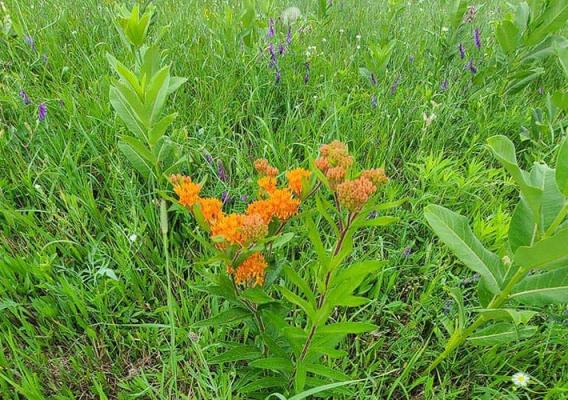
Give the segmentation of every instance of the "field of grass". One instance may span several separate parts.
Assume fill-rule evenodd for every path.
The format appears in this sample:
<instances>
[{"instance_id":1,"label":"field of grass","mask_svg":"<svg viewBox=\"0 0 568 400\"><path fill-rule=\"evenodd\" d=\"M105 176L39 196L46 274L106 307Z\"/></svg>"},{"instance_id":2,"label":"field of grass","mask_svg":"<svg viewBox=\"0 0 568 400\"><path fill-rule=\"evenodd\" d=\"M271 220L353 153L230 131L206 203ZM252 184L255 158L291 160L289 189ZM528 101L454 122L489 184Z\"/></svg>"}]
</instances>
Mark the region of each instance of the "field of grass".
<instances>
[{"instance_id":1,"label":"field of grass","mask_svg":"<svg viewBox=\"0 0 568 400\"><path fill-rule=\"evenodd\" d=\"M372 322L377 329L339 342L345 356L320 362L356 381L343 391L320 392L321 399L568 399L568 316L565 303L541 307L531 323L539 328L532 337L502 345L478 347L465 343L426 376L423 372L444 348L447 330L461 313L450 288L459 288L467 310L477 306L476 277L434 235L424 219L424 207L433 202L465 215L482 243L501 257L507 255L507 230L519 192L513 181L487 149L487 138L500 133L515 142L520 165L527 168L534 162L555 163L555 152L566 133L566 111L551 111L550 94L566 88L568 79L556 57L538 61L545 72L518 91L506 90L517 65L506 66L495 36L495 23L509 11L503 1L478 1L473 21L462 24L454 37L448 21L452 0L413 1L336 0L321 17L316 1L301 0L292 4L279 0L259 9L259 34L250 48L236 38L241 2L224 0L156 0L150 39L168 26L159 42L173 75L189 78L169 99L165 111L179 113L168 133L189 161L178 171L204 182L209 196L229 196L227 208L242 211L255 190L253 160L264 157L282 171L298 166L307 168L321 145L336 139L343 141L362 168L384 167L390 182L380 190L380 201L409 200L389 213L400 220L385 227L365 228L356 235L352 259L382 259L387 263L358 289L371 301L357 308L338 308L331 319ZM0 37L0 399L258 399L282 389L269 390L261 397L241 390L246 361L211 363L229 341L246 342L254 333L246 323L197 326L227 308L227 301L202 291L214 275L224 273L222 266L207 263L210 255L196 238L197 224L182 208L169 204L167 242L163 243L159 203L164 193L174 197L171 186L142 178L116 146L127 129L109 102L109 88L115 78L106 53L127 61L129 56L113 23L119 1L57 0L2 0L17 29ZM293 4L304 16L292 26L292 41L279 61L280 82L267 57L266 23ZM272 262L290 265L306 280L315 255L300 219L292 219L288 231L296 234ZM359 68L370 68L368 47L380 43L394 43L391 58L374 86ZM520 371L531 375L528 388L513 386L511 376ZM275 41L285 41L286 31L278 21ZM38 105L46 104L47 118L38 121ZM473 31L480 29L481 48L475 47ZM466 59L459 58L458 42L466 48ZM304 327L301 313L289 317ZM473 59L476 74L466 65ZM24 104L22 90L32 103ZM301 210L315 207L308 201Z\"/></svg>"}]
</instances>

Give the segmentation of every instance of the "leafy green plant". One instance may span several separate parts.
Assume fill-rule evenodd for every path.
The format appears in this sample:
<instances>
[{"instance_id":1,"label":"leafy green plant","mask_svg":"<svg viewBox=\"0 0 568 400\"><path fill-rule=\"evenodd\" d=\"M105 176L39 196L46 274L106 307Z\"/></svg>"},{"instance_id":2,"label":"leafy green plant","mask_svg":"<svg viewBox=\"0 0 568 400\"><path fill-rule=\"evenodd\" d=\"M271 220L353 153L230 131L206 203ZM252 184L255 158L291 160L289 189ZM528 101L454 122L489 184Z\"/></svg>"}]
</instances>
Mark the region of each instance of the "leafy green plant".
<instances>
[{"instance_id":1,"label":"leafy green plant","mask_svg":"<svg viewBox=\"0 0 568 400\"><path fill-rule=\"evenodd\" d=\"M508 73L505 91L511 93L519 91L544 74L545 70L542 64L545 59L556 55L562 63L568 50L568 40L558 34L566 25L568 20L568 3L563 0L535 0L529 2L523 1L511 6L512 11L497 24L496 31L496 38L502 52L503 57L502 61Z\"/></svg>"},{"instance_id":2,"label":"leafy green plant","mask_svg":"<svg viewBox=\"0 0 568 400\"><path fill-rule=\"evenodd\" d=\"M119 13L116 25L126 46L130 49L135 59L133 68L129 68L110 54L106 54L110 64L118 77L111 85L109 95L111 104L119 117L129 129L131 135L123 135L119 142L119 148L135 169L145 178L159 180L178 169L185 159L179 155L178 148L166 133L168 129L176 117L176 113L162 115L169 95L173 93L185 82L186 78L171 76L169 64L164 66L160 50L157 44L146 45L148 29L151 22L154 8L148 6L142 16L136 4L129 13L123 11Z\"/></svg>"},{"instance_id":3,"label":"leafy green plant","mask_svg":"<svg viewBox=\"0 0 568 400\"><path fill-rule=\"evenodd\" d=\"M568 225L565 220L568 213L568 140L564 140L558 151L556 170L542 164L534 164L530 171L524 171L518 166L513 143L505 136L494 136L487 141L496 157L511 176L520 189L520 199L513 213L509 228L508 239L510 256L500 259L498 255L486 249L469 228L466 218L438 205L428 205L423 214L433 230L463 264L480 275L478 290L480 307L471 311L478 315L470 324L466 324L465 312L459 293L451 293L460 302L460 313L443 352L431 363L428 372L434 368L452 352L466 341L474 345L495 345L529 337L537 331L537 327L527 324L536 313L535 307L568 302Z\"/></svg>"}]
</instances>

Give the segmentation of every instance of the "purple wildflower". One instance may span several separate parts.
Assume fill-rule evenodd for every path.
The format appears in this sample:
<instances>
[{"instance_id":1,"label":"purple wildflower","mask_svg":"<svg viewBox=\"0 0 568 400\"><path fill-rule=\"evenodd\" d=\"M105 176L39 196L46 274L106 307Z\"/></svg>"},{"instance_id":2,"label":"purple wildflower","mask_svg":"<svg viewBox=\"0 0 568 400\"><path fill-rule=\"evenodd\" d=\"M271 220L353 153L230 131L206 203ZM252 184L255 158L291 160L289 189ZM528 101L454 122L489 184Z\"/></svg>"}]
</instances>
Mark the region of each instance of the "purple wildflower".
<instances>
[{"instance_id":1,"label":"purple wildflower","mask_svg":"<svg viewBox=\"0 0 568 400\"><path fill-rule=\"evenodd\" d=\"M288 26L287 36L286 37L286 41L287 45L290 45L292 41L292 39L291 26Z\"/></svg>"},{"instance_id":2,"label":"purple wildflower","mask_svg":"<svg viewBox=\"0 0 568 400\"><path fill-rule=\"evenodd\" d=\"M374 87L375 86L377 85L377 81L376 77L374 73L371 73L370 78L371 83Z\"/></svg>"},{"instance_id":3,"label":"purple wildflower","mask_svg":"<svg viewBox=\"0 0 568 400\"><path fill-rule=\"evenodd\" d=\"M205 159L209 165L213 165L214 161L212 156L211 155L211 154L206 151L205 150L204 157Z\"/></svg>"},{"instance_id":4,"label":"purple wildflower","mask_svg":"<svg viewBox=\"0 0 568 400\"><path fill-rule=\"evenodd\" d=\"M409 58L409 62L411 65L414 64L415 59L414 55L410 55Z\"/></svg>"},{"instance_id":5,"label":"purple wildflower","mask_svg":"<svg viewBox=\"0 0 568 400\"><path fill-rule=\"evenodd\" d=\"M368 214L368 219L373 219L377 218L378 214L378 212L377 211L373 211Z\"/></svg>"},{"instance_id":6,"label":"purple wildflower","mask_svg":"<svg viewBox=\"0 0 568 400\"><path fill-rule=\"evenodd\" d=\"M378 100L376 94L373 94L371 97L371 106L372 108L376 108L378 105Z\"/></svg>"},{"instance_id":7,"label":"purple wildflower","mask_svg":"<svg viewBox=\"0 0 568 400\"><path fill-rule=\"evenodd\" d=\"M275 83L280 83L281 79L281 73L279 69L276 70L275 79Z\"/></svg>"},{"instance_id":8,"label":"purple wildflower","mask_svg":"<svg viewBox=\"0 0 568 400\"><path fill-rule=\"evenodd\" d=\"M269 66L270 68L274 68L276 66L277 62L276 54L274 48L274 46L271 42L268 47L268 49L270 56L270 61Z\"/></svg>"},{"instance_id":9,"label":"purple wildflower","mask_svg":"<svg viewBox=\"0 0 568 400\"><path fill-rule=\"evenodd\" d=\"M305 67L306 71L304 77L304 84L307 84L309 82L310 78L310 65L309 63L305 63Z\"/></svg>"},{"instance_id":10,"label":"purple wildflower","mask_svg":"<svg viewBox=\"0 0 568 400\"><path fill-rule=\"evenodd\" d=\"M465 57L465 48L462 43L460 43L458 49L459 47L460 58L463 60Z\"/></svg>"},{"instance_id":11,"label":"purple wildflower","mask_svg":"<svg viewBox=\"0 0 568 400\"><path fill-rule=\"evenodd\" d=\"M217 174L220 180L224 182L227 182L228 180L228 176L225 169L223 164L221 160L218 160L217 167Z\"/></svg>"},{"instance_id":12,"label":"purple wildflower","mask_svg":"<svg viewBox=\"0 0 568 400\"><path fill-rule=\"evenodd\" d=\"M449 85L448 79L445 79L440 85L440 89L442 92L446 91Z\"/></svg>"},{"instance_id":13,"label":"purple wildflower","mask_svg":"<svg viewBox=\"0 0 568 400\"><path fill-rule=\"evenodd\" d=\"M40 103L38 106L38 119L40 122L44 121L47 115L47 106L44 104L46 103Z\"/></svg>"},{"instance_id":14,"label":"purple wildflower","mask_svg":"<svg viewBox=\"0 0 568 400\"><path fill-rule=\"evenodd\" d=\"M481 49L481 45L480 30L481 29L477 28L474 31L474 40L475 46L477 49Z\"/></svg>"},{"instance_id":15,"label":"purple wildflower","mask_svg":"<svg viewBox=\"0 0 568 400\"><path fill-rule=\"evenodd\" d=\"M412 254L412 248L409 246L408 246L404 248L402 255L407 258L408 257Z\"/></svg>"},{"instance_id":16,"label":"purple wildflower","mask_svg":"<svg viewBox=\"0 0 568 400\"><path fill-rule=\"evenodd\" d=\"M474 64L473 59L470 59L466 66L470 71L472 74L476 74L478 71L477 67Z\"/></svg>"},{"instance_id":17,"label":"purple wildflower","mask_svg":"<svg viewBox=\"0 0 568 400\"><path fill-rule=\"evenodd\" d=\"M24 42L29 46L33 49L32 50L36 51L35 41L34 40L31 36L27 35L24 38Z\"/></svg>"},{"instance_id":18,"label":"purple wildflower","mask_svg":"<svg viewBox=\"0 0 568 400\"><path fill-rule=\"evenodd\" d=\"M241 201L246 203L248 200L248 195L244 194L240 196L240 199Z\"/></svg>"},{"instance_id":19,"label":"purple wildflower","mask_svg":"<svg viewBox=\"0 0 568 400\"><path fill-rule=\"evenodd\" d=\"M31 104L31 101L27 93L23 90L22 89L19 93L19 95L22 99L24 105L28 105Z\"/></svg>"},{"instance_id":20,"label":"purple wildflower","mask_svg":"<svg viewBox=\"0 0 568 400\"><path fill-rule=\"evenodd\" d=\"M390 94L393 95L395 94L399 85L400 81L400 74L395 80L391 86L390 89Z\"/></svg>"},{"instance_id":21,"label":"purple wildflower","mask_svg":"<svg viewBox=\"0 0 568 400\"><path fill-rule=\"evenodd\" d=\"M269 20L269 22L267 36L268 38L272 38L275 36L274 21L271 17Z\"/></svg>"},{"instance_id":22,"label":"purple wildflower","mask_svg":"<svg viewBox=\"0 0 568 400\"><path fill-rule=\"evenodd\" d=\"M278 52L279 55L283 55L283 54L285 50L284 45L281 43L280 45L279 43Z\"/></svg>"}]
</instances>

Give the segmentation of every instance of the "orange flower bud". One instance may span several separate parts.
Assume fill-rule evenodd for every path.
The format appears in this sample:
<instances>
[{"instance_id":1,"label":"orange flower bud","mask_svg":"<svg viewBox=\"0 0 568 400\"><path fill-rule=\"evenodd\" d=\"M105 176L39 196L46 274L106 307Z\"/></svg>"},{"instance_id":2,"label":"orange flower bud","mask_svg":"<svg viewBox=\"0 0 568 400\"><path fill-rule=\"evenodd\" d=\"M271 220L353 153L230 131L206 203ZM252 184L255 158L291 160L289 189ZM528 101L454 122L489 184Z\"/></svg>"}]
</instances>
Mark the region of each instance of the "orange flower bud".
<instances>
[{"instance_id":1,"label":"orange flower bud","mask_svg":"<svg viewBox=\"0 0 568 400\"><path fill-rule=\"evenodd\" d=\"M265 271L268 265L265 259L261 253L253 253L234 270L235 280L236 284L243 284L253 286L261 285L264 283Z\"/></svg>"},{"instance_id":2,"label":"orange flower bud","mask_svg":"<svg viewBox=\"0 0 568 400\"><path fill-rule=\"evenodd\" d=\"M261 189L261 194L269 194L276 190L276 178L271 176L264 176L260 178L259 178L257 182L257 183L262 190Z\"/></svg>"},{"instance_id":3,"label":"orange flower bud","mask_svg":"<svg viewBox=\"0 0 568 400\"><path fill-rule=\"evenodd\" d=\"M240 231L242 238L242 243L247 244L254 243L262 239L267 235L268 231L268 225L264 221L263 217L258 214L250 214L243 217L242 225Z\"/></svg>"},{"instance_id":4,"label":"orange flower bud","mask_svg":"<svg viewBox=\"0 0 568 400\"><path fill-rule=\"evenodd\" d=\"M361 177L363 177L371 181L375 186L379 186L387 182L388 178L385 174L385 172L383 168L378 168L374 169L365 170L361 173Z\"/></svg>"},{"instance_id":5,"label":"orange flower bud","mask_svg":"<svg viewBox=\"0 0 568 400\"><path fill-rule=\"evenodd\" d=\"M238 244L242 243L242 236L240 230L243 220L243 215L237 214L229 214L218 219L211 227L211 237L214 237L218 236L223 238L226 243L219 246L222 247L227 244Z\"/></svg>"},{"instance_id":6,"label":"orange flower bud","mask_svg":"<svg viewBox=\"0 0 568 400\"><path fill-rule=\"evenodd\" d=\"M279 174L278 173L278 169L274 167L272 167L266 159L258 159L254 161L254 166L257 171L260 175L270 176L274 177Z\"/></svg>"},{"instance_id":7,"label":"orange flower bud","mask_svg":"<svg viewBox=\"0 0 568 400\"><path fill-rule=\"evenodd\" d=\"M202 198L197 200L197 204L199 204L203 216L208 223L212 224L218 220L219 218L223 216L222 207L222 203L219 199L213 198Z\"/></svg>"},{"instance_id":8,"label":"orange flower bud","mask_svg":"<svg viewBox=\"0 0 568 400\"><path fill-rule=\"evenodd\" d=\"M180 204L188 208L190 208L198 201L201 188L200 184L193 183L190 177L179 175L173 175L170 179L171 183L173 184L174 192L178 195Z\"/></svg>"},{"instance_id":9,"label":"orange flower bud","mask_svg":"<svg viewBox=\"0 0 568 400\"><path fill-rule=\"evenodd\" d=\"M311 175L310 172L302 168L297 168L285 173L288 181L288 186L291 191L298 196L302 194L303 184L304 179L308 179Z\"/></svg>"},{"instance_id":10,"label":"orange flower bud","mask_svg":"<svg viewBox=\"0 0 568 400\"><path fill-rule=\"evenodd\" d=\"M337 191L340 203L351 212L355 212L360 210L375 192L376 188L371 181L363 177L359 177L357 179L345 181L337 186Z\"/></svg>"}]
</instances>

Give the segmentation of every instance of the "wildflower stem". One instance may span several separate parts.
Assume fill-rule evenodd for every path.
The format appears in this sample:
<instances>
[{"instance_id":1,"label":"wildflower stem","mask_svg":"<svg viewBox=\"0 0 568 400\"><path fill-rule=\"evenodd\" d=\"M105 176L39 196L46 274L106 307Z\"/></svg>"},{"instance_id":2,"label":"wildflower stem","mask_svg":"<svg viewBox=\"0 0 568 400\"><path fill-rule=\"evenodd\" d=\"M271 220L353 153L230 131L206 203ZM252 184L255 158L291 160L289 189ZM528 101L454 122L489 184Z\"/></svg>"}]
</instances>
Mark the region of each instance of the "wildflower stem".
<instances>
[{"instance_id":1,"label":"wildflower stem","mask_svg":"<svg viewBox=\"0 0 568 400\"><path fill-rule=\"evenodd\" d=\"M424 374L428 374L459 346L464 343L467 338L481 325L488 320L483 315L479 315L470 326L465 329L456 329L447 342L444 350L430 365L426 370ZM495 295L486 308L489 309L498 309L506 302L514 286L524 278L528 272L528 269L524 268L519 268L504 288L496 295Z\"/></svg>"}]
</instances>

